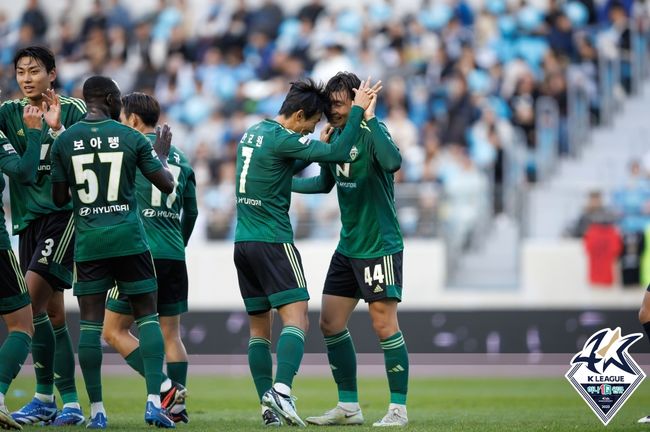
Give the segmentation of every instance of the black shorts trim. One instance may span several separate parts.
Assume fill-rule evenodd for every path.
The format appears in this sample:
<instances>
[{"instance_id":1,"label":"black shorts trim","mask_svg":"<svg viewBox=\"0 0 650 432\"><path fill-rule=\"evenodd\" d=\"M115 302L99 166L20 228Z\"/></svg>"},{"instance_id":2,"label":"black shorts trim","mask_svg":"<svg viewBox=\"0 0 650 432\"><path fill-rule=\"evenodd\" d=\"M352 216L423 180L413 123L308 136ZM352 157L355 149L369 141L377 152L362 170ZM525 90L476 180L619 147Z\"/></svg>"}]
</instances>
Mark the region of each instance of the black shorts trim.
<instances>
[{"instance_id":1,"label":"black shorts trim","mask_svg":"<svg viewBox=\"0 0 650 432\"><path fill-rule=\"evenodd\" d=\"M345 297L363 299L368 303L384 299L395 299L401 302L402 292L402 262L403 254L401 251L394 254L368 259L350 258L337 252L333 253L324 286L323 294Z\"/></svg>"},{"instance_id":2,"label":"black shorts trim","mask_svg":"<svg viewBox=\"0 0 650 432\"><path fill-rule=\"evenodd\" d=\"M21 268L24 275L27 271L32 271L42 276L54 290L60 290L71 287L72 282L74 231L74 219L71 211L53 213L43 216L31 222L19 235L19 252Z\"/></svg>"},{"instance_id":3,"label":"black shorts trim","mask_svg":"<svg viewBox=\"0 0 650 432\"><path fill-rule=\"evenodd\" d=\"M248 313L259 313L288 304L309 299L300 253L292 243L237 242L234 248L234 259L237 270L240 291Z\"/></svg>"},{"instance_id":4,"label":"black shorts trim","mask_svg":"<svg viewBox=\"0 0 650 432\"><path fill-rule=\"evenodd\" d=\"M137 295L157 290L156 275L150 251L139 254L88 261L75 262L74 296L78 296L96 294L109 291L113 286L117 285L120 291L128 295Z\"/></svg>"}]
</instances>

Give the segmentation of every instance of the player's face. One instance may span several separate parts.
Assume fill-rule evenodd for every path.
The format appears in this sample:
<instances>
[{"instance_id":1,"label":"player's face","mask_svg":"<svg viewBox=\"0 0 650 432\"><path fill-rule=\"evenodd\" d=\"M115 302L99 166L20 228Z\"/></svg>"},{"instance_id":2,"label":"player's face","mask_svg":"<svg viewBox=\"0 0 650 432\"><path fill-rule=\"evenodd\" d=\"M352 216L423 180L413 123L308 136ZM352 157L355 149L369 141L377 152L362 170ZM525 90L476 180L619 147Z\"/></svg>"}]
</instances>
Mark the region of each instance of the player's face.
<instances>
[{"instance_id":1,"label":"player's face","mask_svg":"<svg viewBox=\"0 0 650 432\"><path fill-rule=\"evenodd\" d=\"M352 102L347 91L341 90L342 91L333 92L330 97L331 106L330 123L337 128L343 128L346 123L352 106Z\"/></svg>"},{"instance_id":2,"label":"player's face","mask_svg":"<svg viewBox=\"0 0 650 432\"><path fill-rule=\"evenodd\" d=\"M42 94L49 88L56 77L56 73L54 69L48 73L44 65L32 57L23 57L17 61L16 70L16 79L21 91L25 97L34 100L40 100Z\"/></svg>"},{"instance_id":3,"label":"player's face","mask_svg":"<svg viewBox=\"0 0 650 432\"><path fill-rule=\"evenodd\" d=\"M308 118L303 117L299 120L298 127L295 129L302 135L306 135L310 134L314 132L316 126L322 117L322 113L317 113L312 116Z\"/></svg>"}]
</instances>

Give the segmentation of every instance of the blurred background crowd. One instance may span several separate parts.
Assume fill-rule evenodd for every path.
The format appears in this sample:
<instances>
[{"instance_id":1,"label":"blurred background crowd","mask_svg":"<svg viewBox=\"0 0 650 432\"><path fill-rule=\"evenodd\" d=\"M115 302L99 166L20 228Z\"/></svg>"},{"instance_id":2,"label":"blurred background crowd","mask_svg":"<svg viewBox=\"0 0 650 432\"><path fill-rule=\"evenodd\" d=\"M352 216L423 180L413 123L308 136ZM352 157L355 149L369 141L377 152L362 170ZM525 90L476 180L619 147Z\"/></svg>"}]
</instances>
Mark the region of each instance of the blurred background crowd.
<instances>
[{"instance_id":1,"label":"blurred background crowd","mask_svg":"<svg viewBox=\"0 0 650 432\"><path fill-rule=\"evenodd\" d=\"M89 0L82 9L78 2L61 0L55 10L44 0L27 0L19 14L0 10L0 80L3 99L21 97L15 83L12 56L17 48L36 43L48 44L56 53L60 92L80 97L80 85L89 75L100 74L115 78L124 93L136 90L155 94L165 111L161 121L171 124L176 145L187 153L196 171L202 220L199 239L231 239L234 215L234 166L236 145L247 125L276 114L291 81L306 75L324 82L343 69L384 81L377 115L386 123L403 155L403 167L396 175L399 217L405 236L446 237L452 250L470 249L477 234L496 218L519 218L521 193L552 172L558 158L576 157L592 126L607 122L617 100L634 91L634 34L645 34L646 2L631 0L412 0L408 9L392 0L365 2L205 0L163 0L147 3L122 0ZM297 238L333 238L338 232L338 211L335 194L324 196L293 196L292 215ZM302 175L313 175L318 168L308 168ZM615 69L605 61L616 57Z\"/></svg>"}]
</instances>

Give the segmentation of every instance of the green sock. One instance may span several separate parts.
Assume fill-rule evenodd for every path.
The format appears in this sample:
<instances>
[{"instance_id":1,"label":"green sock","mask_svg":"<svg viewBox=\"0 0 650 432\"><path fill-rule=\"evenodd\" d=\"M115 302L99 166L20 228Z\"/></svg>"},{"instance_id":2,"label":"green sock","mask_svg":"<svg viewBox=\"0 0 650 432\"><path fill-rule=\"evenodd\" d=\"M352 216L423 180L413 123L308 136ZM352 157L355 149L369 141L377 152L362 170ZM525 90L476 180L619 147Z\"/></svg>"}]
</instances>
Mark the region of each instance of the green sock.
<instances>
[{"instance_id":1,"label":"green sock","mask_svg":"<svg viewBox=\"0 0 650 432\"><path fill-rule=\"evenodd\" d=\"M49 395L53 394L53 389L54 375L53 371L55 348L55 338L52 326L48 316L45 312L33 317L34 333L32 340L32 355L36 378L36 392L39 393Z\"/></svg>"},{"instance_id":2,"label":"green sock","mask_svg":"<svg viewBox=\"0 0 650 432\"><path fill-rule=\"evenodd\" d=\"M128 365L142 376L145 376L144 364L140 350L140 348L138 347L125 357L125 359Z\"/></svg>"},{"instance_id":3,"label":"green sock","mask_svg":"<svg viewBox=\"0 0 650 432\"><path fill-rule=\"evenodd\" d=\"M275 382L281 383L291 387L294 378L299 368L304 352L304 331L295 326L287 326L282 329L277 346L277 368Z\"/></svg>"},{"instance_id":4,"label":"green sock","mask_svg":"<svg viewBox=\"0 0 650 432\"><path fill-rule=\"evenodd\" d=\"M167 363L167 369L168 377L173 381L185 386L187 380L188 362L174 362L170 363Z\"/></svg>"},{"instance_id":5,"label":"green sock","mask_svg":"<svg viewBox=\"0 0 650 432\"><path fill-rule=\"evenodd\" d=\"M390 402L392 403L405 405L408 391L409 361L407 349L401 331L380 342L384 355L390 392Z\"/></svg>"},{"instance_id":6,"label":"green sock","mask_svg":"<svg viewBox=\"0 0 650 432\"><path fill-rule=\"evenodd\" d=\"M159 394L163 375L162 373L164 358L164 344L157 313L140 318L136 321L139 331L140 349L142 356L145 374L145 378L147 390L147 394Z\"/></svg>"},{"instance_id":7,"label":"green sock","mask_svg":"<svg viewBox=\"0 0 650 432\"><path fill-rule=\"evenodd\" d=\"M330 366L335 381L337 385L339 402L358 402L357 379L357 365L355 348L348 329L336 334L331 336L325 337L325 341Z\"/></svg>"},{"instance_id":8,"label":"green sock","mask_svg":"<svg viewBox=\"0 0 650 432\"><path fill-rule=\"evenodd\" d=\"M0 393L6 394L11 383L20 370L22 365L25 361L29 352L32 338L27 334L19 331L14 331L9 333L3 344L0 348Z\"/></svg>"},{"instance_id":9,"label":"green sock","mask_svg":"<svg viewBox=\"0 0 650 432\"><path fill-rule=\"evenodd\" d=\"M264 393L272 387L273 379L272 370L273 368L271 352L271 342L265 338L257 337L253 337L249 339L248 354L248 363L260 401Z\"/></svg>"},{"instance_id":10,"label":"green sock","mask_svg":"<svg viewBox=\"0 0 650 432\"><path fill-rule=\"evenodd\" d=\"M82 372L88 396L91 403L102 402L102 386L101 377L102 355L101 336L103 323L90 321L80 320L80 335L78 349L79 362Z\"/></svg>"},{"instance_id":11,"label":"green sock","mask_svg":"<svg viewBox=\"0 0 650 432\"><path fill-rule=\"evenodd\" d=\"M78 398L75 380L75 359L72 344L67 326L65 325L54 330L56 345L54 363L54 381L64 404L78 402Z\"/></svg>"}]
</instances>

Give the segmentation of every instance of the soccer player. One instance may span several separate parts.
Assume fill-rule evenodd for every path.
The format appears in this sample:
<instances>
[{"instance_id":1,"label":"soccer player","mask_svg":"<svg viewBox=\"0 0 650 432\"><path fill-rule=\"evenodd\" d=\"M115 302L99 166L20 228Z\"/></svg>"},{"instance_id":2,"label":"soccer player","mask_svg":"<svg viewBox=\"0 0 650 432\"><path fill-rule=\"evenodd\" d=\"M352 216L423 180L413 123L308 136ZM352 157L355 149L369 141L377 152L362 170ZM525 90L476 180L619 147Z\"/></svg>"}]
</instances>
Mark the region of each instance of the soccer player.
<instances>
[{"instance_id":1,"label":"soccer player","mask_svg":"<svg viewBox=\"0 0 650 432\"><path fill-rule=\"evenodd\" d=\"M4 213L0 205L0 311L8 329L8 335L0 348L0 426L4 429L22 429L21 425L12 418L5 405L5 396L11 383L20 370L29 352L34 329L29 295L25 281L16 258L12 250L10 239L5 227ZM41 109L26 104L23 116L28 144L23 156L19 156L4 134L0 130L0 170L15 180L27 185L34 181L40 159L42 114ZM0 175L0 200L5 184L2 174Z\"/></svg>"},{"instance_id":2,"label":"soccer player","mask_svg":"<svg viewBox=\"0 0 650 432\"><path fill-rule=\"evenodd\" d=\"M370 104L372 92L368 82L361 83L350 111L348 124L339 139L330 144L308 138L328 106L322 87L309 80L293 82L275 120L267 119L250 127L240 140L237 151L236 172L236 189L237 223L235 235L234 259L237 270L240 289L249 318L250 334L248 354L250 370L263 408L262 416L265 426L280 425L278 414L289 424L305 426L297 414L291 393L292 382L301 362L304 350L304 336L308 325L307 308L308 294L300 256L293 243L293 233L288 214L291 194L291 182L295 160L334 162L348 160L352 145L359 133L359 125L364 111ZM277 308L283 326L277 346L277 368L274 382L272 375L272 361L270 348L272 308Z\"/></svg>"},{"instance_id":3,"label":"soccer player","mask_svg":"<svg viewBox=\"0 0 650 432\"><path fill-rule=\"evenodd\" d=\"M168 127L162 129L153 148L149 140L139 132L118 122L121 110L121 95L116 83L108 77L94 76L86 80L83 86L83 95L88 107L88 113L85 119L70 127L57 138L52 149L52 199L57 206L64 206L72 199L76 233L74 249L75 274L73 291L79 302L81 326L78 355L91 405L90 428L105 428L107 420L101 394L101 373L102 351L100 342L107 292L116 284L121 292L127 296L139 331L148 397L144 417L146 423L171 429L176 426L161 405L160 394L164 348L156 307L157 287L152 259L142 225L137 213L137 201L135 197L135 178L137 169L164 193L172 193L174 184L173 177L167 166L171 137Z\"/></svg>"},{"instance_id":4,"label":"soccer player","mask_svg":"<svg viewBox=\"0 0 650 432\"><path fill-rule=\"evenodd\" d=\"M401 167L401 156L385 126L374 117L374 109L368 109L361 125L361 132L352 144L349 162L322 164L320 176L308 179L293 179L293 191L305 193L329 192L336 183L342 224L339 244L331 260L323 291L320 324L325 340L329 361L338 390L339 404L322 416L306 418L308 423L317 425L360 424L364 421L358 401L356 374L356 352L346 323L361 297L368 303L371 320L383 351L390 392L390 403L387 414L373 426L404 426L408 423L406 405L409 364L407 349L398 325L397 306L401 299L402 283L402 257L403 243L395 208L393 173ZM341 131L351 121L353 90L359 86L360 79L352 73L340 72L329 81L325 91L331 103L330 123L335 129L331 137L344 140Z\"/></svg>"},{"instance_id":5,"label":"soccer player","mask_svg":"<svg viewBox=\"0 0 650 432\"><path fill-rule=\"evenodd\" d=\"M18 423L25 424L53 421L58 426L83 424L85 420L79 405L74 375L75 363L73 350L65 319L63 290L72 286L72 241L74 228L70 205L58 209L51 200L50 153L54 137L83 117L87 109L80 99L58 96L51 88L56 76L55 56L48 48L31 46L19 50L14 57L16 80L25 98L4 102L0 108L0 127L19 155L25 154L27 146L27 133L22 113L27 105L42 109L40 162L35 181L28 186L13 178L9 179L13 233L19 235L19 249L20 263L31 298L35 331L32 342L32 355L35 366L36 390L34 398L26 405L12 415ZM55 383L63 401L63 409L58 415L53 393Z\"/></svg>"},{"instance_id":6,"label":"soccer player","mask_svg":"<svg viewBox=\"0 0 650 432\"><path fill-rule=\"evenodd\" d=\"M161 390L162 405L168 410L175 422L189 422L184 402L188 363L188 356L180 335L180 315L187 311L188 279L185 261L185 248L191 235L198 214L196 198L194 173L185 154L172 145L167 162L175 180L175 188L171 194L163 194L138 171L136 178L136 194L140 215L152 254L157 277L158 289L157 306L164 340L168 379L163 379ZM127 298L114 287L109 293L104 324L104 339L119 352L136 371L144 376L144 368L138 340L129 331L133 321L132 312ZM141 93L132 93L123 97L121 121L144 134L152 143L156 140L155 129L160 113L159 103L154 97Z\"/></svg>"}]
</instances>

